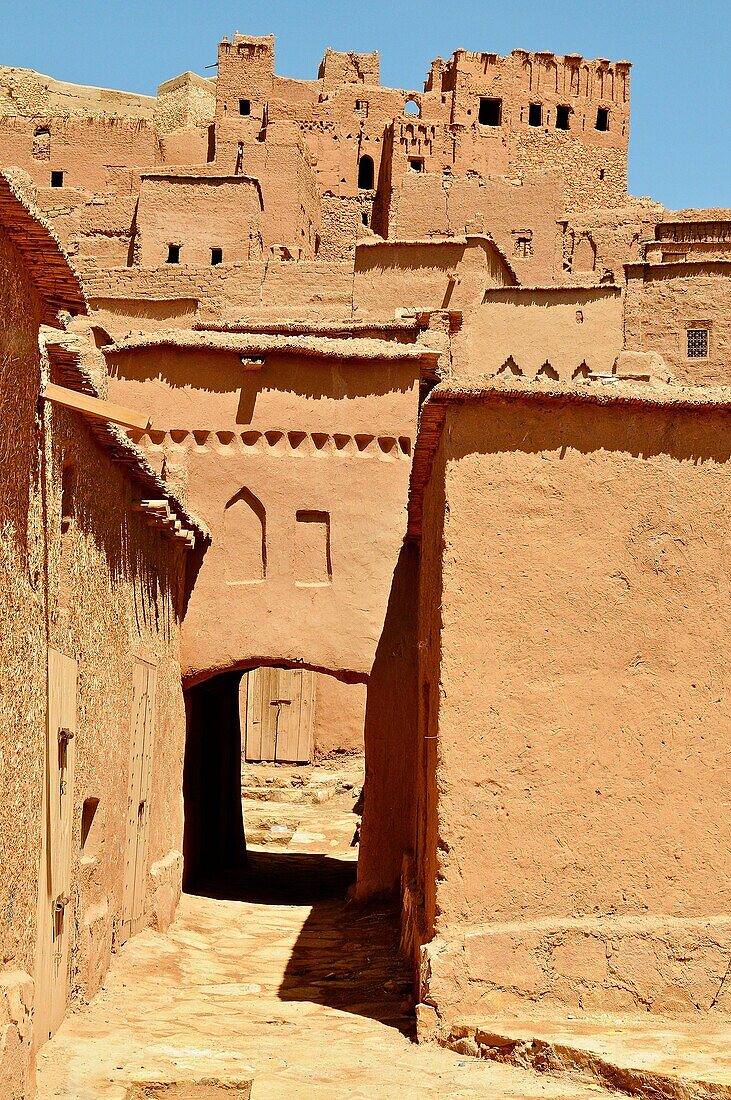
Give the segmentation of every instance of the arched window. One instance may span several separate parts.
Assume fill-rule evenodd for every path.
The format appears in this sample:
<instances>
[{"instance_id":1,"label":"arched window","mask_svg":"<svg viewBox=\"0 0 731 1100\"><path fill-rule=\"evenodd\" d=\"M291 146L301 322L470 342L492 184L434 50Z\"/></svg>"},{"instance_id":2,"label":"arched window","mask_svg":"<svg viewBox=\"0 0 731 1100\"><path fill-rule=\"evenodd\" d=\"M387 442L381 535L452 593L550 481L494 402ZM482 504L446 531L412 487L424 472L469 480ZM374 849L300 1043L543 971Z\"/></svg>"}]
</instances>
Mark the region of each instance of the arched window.
<instances>
[{"instance_id":1,"label":"arched window","mask_svg":"<svg viewBox=\"0 0 731 1100\"><path fill-rule=\"evenodd\" d=\"M369 190L373 189L374 183L374 162L370 155L365 154L360 158L358 166L358 185L359 189Z\"/></svg>"}]
</instances>

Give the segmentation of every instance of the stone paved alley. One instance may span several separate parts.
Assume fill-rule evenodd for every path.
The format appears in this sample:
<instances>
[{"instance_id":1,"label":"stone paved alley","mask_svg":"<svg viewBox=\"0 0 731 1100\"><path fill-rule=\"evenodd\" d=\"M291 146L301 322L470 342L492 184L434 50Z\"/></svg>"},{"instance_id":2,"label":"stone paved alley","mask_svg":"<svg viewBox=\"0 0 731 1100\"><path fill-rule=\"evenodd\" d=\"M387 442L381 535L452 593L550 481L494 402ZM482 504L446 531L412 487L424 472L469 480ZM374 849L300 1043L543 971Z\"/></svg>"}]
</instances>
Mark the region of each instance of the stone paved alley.
<instances>
[{"instance_id":1,"label":"stone paved alley","mask_svg":"<svg viewBox=\"0 0 731 1100\"><path fill-rule=\"evenodd\" d=\"M147 931L134 938L116 957L102 992L89 1007L71 1014L38 1057L39 1100L126 1100L139 1097L209 1100L246 1094L251 1080L253 1100L289 1098L367 1098L413 1097L575 1100L609 1094L603 1089L464 1057L443 1048L414 1044L407 974L397 955L397 933L389 912L345 906L344 895L353 876L357 849L350 846L356 820L352 811L359 783L356 770L300 769L312 777L302 785L282 768L278 792L244 801L247 833L256 838L247 875L227 882L228 899L184 895L176 921L166 936ZM246 790L265 784L265 766L245 777ZM164 1088L174 1082L191 1084L183 1089Z\"/></svg>"}]
</instances>

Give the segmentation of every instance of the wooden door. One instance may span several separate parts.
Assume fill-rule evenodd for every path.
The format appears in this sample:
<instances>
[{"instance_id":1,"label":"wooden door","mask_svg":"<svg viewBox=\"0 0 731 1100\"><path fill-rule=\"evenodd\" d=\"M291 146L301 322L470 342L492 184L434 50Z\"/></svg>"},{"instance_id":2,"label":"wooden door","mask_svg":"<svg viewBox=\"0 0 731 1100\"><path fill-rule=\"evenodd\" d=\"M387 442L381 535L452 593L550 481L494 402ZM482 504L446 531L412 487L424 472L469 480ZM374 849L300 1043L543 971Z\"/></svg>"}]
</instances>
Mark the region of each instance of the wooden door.
<instances>
[{"instance_id":1,"label":"wooden door","mask_svg":"<svg viewBox=\"0 0 731 1100\"><path fill-rule=\"evenodd\" d=\"M47 680L48 697L42 797L42 815L37 944L35 972L34 1041L38 1047L55 1032L65 1014L69 983L69 959L73 917L71 877L76 719L77 661L49 648Z\"/></svg>"},{"instance_id":2,"label":"wooden door","mask_svg":"<svg viewBox=\"0 0 731 1100\"><path fill-rule=\"evenodd\" d=\"M247 761L307 762L311 759L314 676L311 670L263 667L246 672L242 679L240 693L240 712L242 728L245 732L245 757Z\"/></svg>"},{"instance_id":3,"label":"wooden door","mask_svg":"<svg viewBox=\"0 0 731 1100\"><path fill-rule=\"evenodd\" d=\"M130 760L128 786L125 859L120 940L122 944L143 925L147 878L149 838L151 768L154 733L154 710L157 669L151 664L136 658L133 673L130 731Z\"/></svg>"}]
</instances>

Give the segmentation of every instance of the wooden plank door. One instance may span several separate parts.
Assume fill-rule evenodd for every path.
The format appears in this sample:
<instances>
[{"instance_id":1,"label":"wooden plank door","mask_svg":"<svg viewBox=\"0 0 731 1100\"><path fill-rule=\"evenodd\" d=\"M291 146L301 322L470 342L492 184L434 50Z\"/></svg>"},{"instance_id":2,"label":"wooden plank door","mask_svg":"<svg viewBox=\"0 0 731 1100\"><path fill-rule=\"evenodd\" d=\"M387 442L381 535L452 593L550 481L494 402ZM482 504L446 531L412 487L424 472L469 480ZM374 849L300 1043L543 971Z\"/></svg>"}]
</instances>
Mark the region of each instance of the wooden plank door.
<instances>
[{"instance_id":1,"label":"wooden plank door","mask_svg":"<svg viewBox=\"0 0 731 1100\"><path fill-rule=\"evenodd\" d=\"M69 959L72 930L71 875L76 721L77 661L49 648L47 683L48 694L42 806L41 853L40 863L37 946L35 969L34 1041L38 1047L55 1032L65 1015L69 984Z\"/></svg>"},{"instance_id":2,"label":"wooden plank door","mask_svg":"<svg viewBox=\"0 0 731 1100\"><path fill-rule=\"evenodd\" d=\"M157 670L152 664L136 658L133 670L132 697L130 728L130 757L127 808L125 861L120 942L124 942L142 927L146 892L149 843L150 790L154 729L154 710Z\"/></svg>"},{"instance_id":3,"label":"wooden plank door","mask_svg":"<svg viewBox=\"0 0 731 1100\"><path fill-rule=\"evenodd\" d=\"M277 733L275 751L275 760L283 762L305 762L311 759L311 743L313 674L310 670L294 669L277 669L277 694L271 701L272 707L277 707Z\"/></svg>"},{"instance_id":4,"label":"wooden plank door","mask_svg":"<svg viewBox=\"0 0 731 1100\"><path fill-rule=\"evenodd\" d=\"M276 740L276 715L270 704L276 670L268 667L259 667L251 670L244 674L240 695L245 691L246 699L246 707L240 706L240 715L245 718L245 755L247 761L257 761L274 760Z\"/></svg>"},{"instance_id":5,"label":"wooden plank door","mask_svg":"<svg viewBox=\"0 0 731 1100\"><path fill-rule=\"evenodd\" d=\"M240 713L245 732L245 757L247 761L308 762L311 758L314 675L310 670L260 667L243 674L240 692Z\"/></svg>"}]
</instances>

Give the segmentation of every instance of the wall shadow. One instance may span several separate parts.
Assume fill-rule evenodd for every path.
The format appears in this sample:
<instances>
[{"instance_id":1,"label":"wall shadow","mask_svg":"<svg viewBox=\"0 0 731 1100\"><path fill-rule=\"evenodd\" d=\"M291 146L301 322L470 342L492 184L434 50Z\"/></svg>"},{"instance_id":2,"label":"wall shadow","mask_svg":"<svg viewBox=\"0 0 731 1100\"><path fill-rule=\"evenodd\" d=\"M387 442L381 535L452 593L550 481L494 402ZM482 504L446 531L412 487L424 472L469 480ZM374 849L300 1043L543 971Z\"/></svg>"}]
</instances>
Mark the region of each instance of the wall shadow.
<instances>
[{"instance_id":1,"label":"wall shadow","mask_svg":"<svg viewBox=\"0 0 731 1100\"><path fill-rule=\"evenodd\" d=\"M258 851L250 852L245 865L221 875L216 883L210 881L207 896L262 905L286 905L311 907L294 947L277 994L282 1001L315 1003L376 1020L412 1036L414 1026L410 971L399 952L399 928L396 908L380 903L360 906L347 898L355 879L356 863L322 854Z\"/></svg>"}]
</instances>

